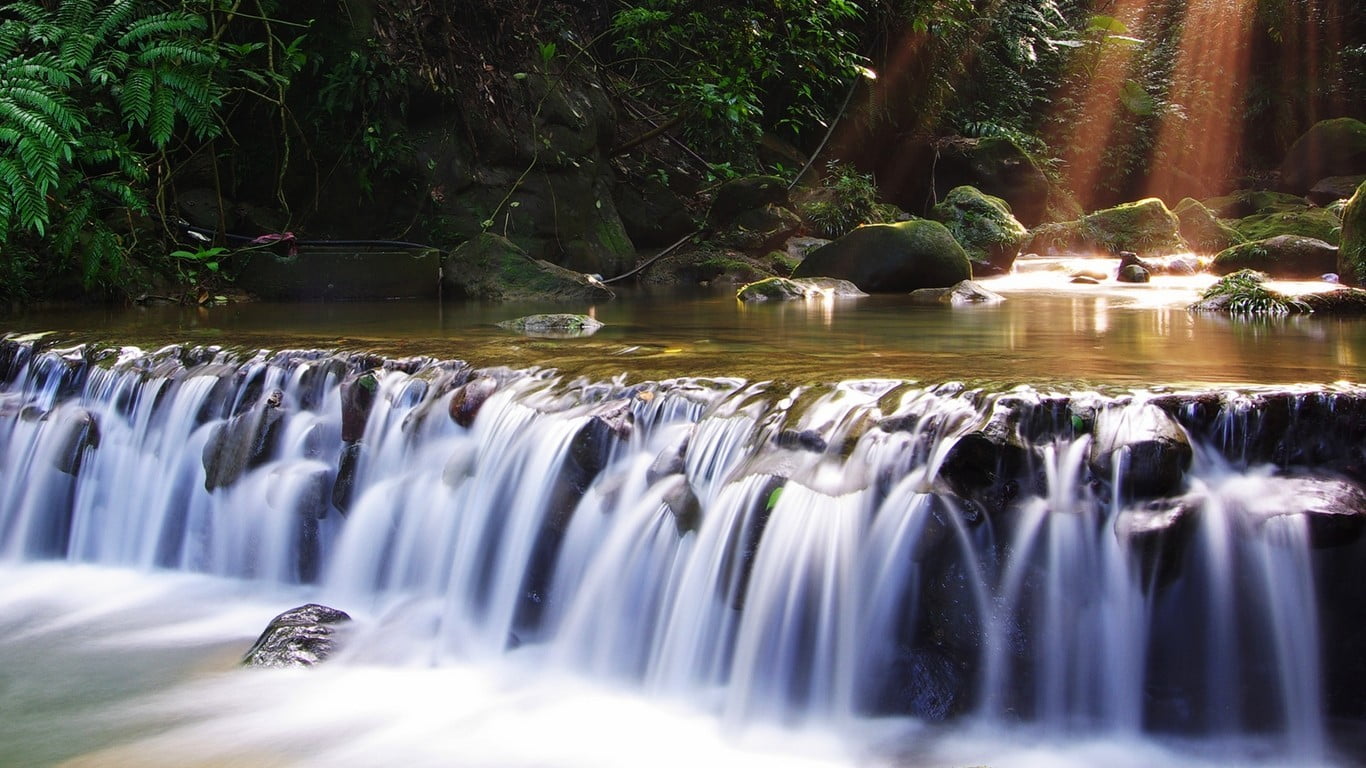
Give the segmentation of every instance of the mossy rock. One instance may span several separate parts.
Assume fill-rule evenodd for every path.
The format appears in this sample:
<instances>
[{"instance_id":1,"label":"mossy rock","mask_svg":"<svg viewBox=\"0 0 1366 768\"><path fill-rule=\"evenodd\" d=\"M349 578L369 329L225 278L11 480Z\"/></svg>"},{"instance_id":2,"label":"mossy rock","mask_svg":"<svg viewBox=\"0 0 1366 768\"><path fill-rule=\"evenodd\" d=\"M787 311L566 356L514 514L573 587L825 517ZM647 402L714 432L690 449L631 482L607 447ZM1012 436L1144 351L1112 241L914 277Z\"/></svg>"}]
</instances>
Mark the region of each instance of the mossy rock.
<instances>
[{"instance_id":1,"label":"mossy rock","mask_svg":"<svg viewBox=\"0 0 1366 768\"><path fill-rule=\"evenodd\" d=\"M758 258L740 251L723 248L714 243L708 242L696 247L684 247L653 263L638 277L642 283L658 286L689 286L719 284L741 285L790 272L790 267L785 263L775 263L771 253Z\"/></svg>"},{"instance_id":2,"label":"mossy rock","mask_svg":"<svg viewBox=\"0 0 1366 768\"><path fill-rule=\"evenodd\" d=\"M1094 212L1081 219L1081 236L1096 249L1112 252L1133 251L1143 255L1159 255L1187 251L1189 246L1181 239L1179 218L1159 198L1147 198Z\"/></svg>"},{"instance_id":3,"label":"mossy rock","mask_svg":"<svg viewBox=\"0 0 1366 768\"><path fill-rule=\"evenodd\" d=\"M1292 144L1280 166L1280 187L1283 191L1304 195L1320 180L1325 177L1366 173L1366 124L1356 119L1344 117L1317 122Z\"/></svg>"},{"instance_id":4,"label":"mossy rock","mask_svg":"<svg viewBox=\"0 0 1366 768\"><path fill-rule=\"evenodd\" d=\"M1239 190L1227 195L1209 198L1201 202L1217 217L1223 219L1239 219L1249 216L1301 210L1307 207L1307 200L1302 196L1267 190Z\"/></svg>"},{"instance_id":5,"label":"mossy rock","mask_svg":"<svg viewBox=\"0 0 1366 768\"><path fill-rule=\"evenodd\" d=\"M944 224L963 247L973 264L974 273L987 274L1003 274L1009 272L1029 231L1012 215L1010 205L1001 198L985 194L972 186L959 186L950 191L943 201L931 208L931 218Z\"/></svg>"},{"instance_id":6,"label":"mossy rock","mask_svg":"<svg viewBox=\"0 0 1366 768\"><path fill-rule=\"evenodd\" d=\"M1313 279L1337 269L1338 248L1320 240L1292 235L1283 235L1264 240L1242 244L1225 250L1216 255L1209 270L1218 275L1227 275L1244 270L1253 270L1266 273L1273 277L1285 279Z\"/></svg>"},{"instance_id":7,"label":"mossy rock","mask_svg":"<svg viewBox=\"0 0 1366 768\"><path fill-rule=\"evenodd\" d=\"M867 296L850 281L829 278L794 278L772 277L745 285L736 292L736 299L745 302L795 300L828 296L834 298L847 298Z\"/></svg>"},{"instance_id":8,"label":"mossy rock","mask_svg":"<svg viewBox=\"0 0 1366 768\"><path fill-rule=\"evenodd\" d=\"M1347 283L1357 285L1366 285L1366 183L1362 183L1358 188L1343 210L1342 219L1341 241L1336 269L1342 280Z\"/></svg>"},{"instance_id":9,"label":"mossy rock","mask_svg":"<svg viewBox=\"0 0 1366 768\"><path fill-rule=\"evenodd\" d=\"M565 338L587 336L592 334L603 327L603 323L587 315L577 314L552 313L548 314L534 314L496 323L498 327L536 337Z\"/></svg>"},{"instance_id":10,"label":"mossy rock","mask_svg":"<svg viewBox=\"0 0 1366 768\"><path fill-rule=\"evenodd\" d=\"M1366 315L1366 290L1355 288L1341 288L1325 292L1301 295L1298 300L1309 306L1313 313L1327 315Z\"/></svg>"},{"instance_id":11,"label":"mossy rock","mask_svg":"<svg viewBox=\"0 0 1366 768\"><path fill-rule=\"evenodd\" d=\"M935 221L919 219L905 222L861 227L811 253L793 272L793 277L830 277L848 280L867 292L907 292L923 288L947 287L972 277L971 264L965 251L945 226Z\"/></svg>"},{"instance_id":12,"label":"mossy rock","mask_svg":"<svg viewBox=\"0 0 1366 768\"><path fill-rule=\"evenodd\" d=\"M595 302L613 299L614 293L602 284L591 281L584 275L528 256L523 250L506 238L488 233L483 233L453 249L444 266L444 284L454 292L467 298L492 301L548 300L553 301Z\"/></svg>"},{"instance_id":13,"label":"mossy rock","mask_svg":"<svg viewBox=\"0 0 1366 768\"><path fill-rule=\"evenodd\" d=\"M1266 288L1264 284L1268 277L1265 273L1251 269L1241 269L1226 275L1212 285L1203 292L1199 301L1189 307L1191 311L1206 312L1224 312L1241 316L1282 316L1292 314L1304 314L1312 311L1309 305L1297 299Z\"/></svg>"},{"instance_id":14,"label":"mossy rock","mask_svg":"<svg viewBox=\"0 0 1366 768\"><path fill-rule=\"evenodd\" d=\"M1331 208L1304 208L1299 210L1255 215L1233 221L1230 225L1247 241L1263 240L1280 235L1294 235L1316 239L1335 245L1339 244L1341 221Z\"/></svg>"},{"instance_id":15,"label":"mossy rock","mask_svg":"<svg viewBox=\"0 0 1366 768\"><path fill-rule=\"evenodd\" d=\"M782 206L770 203L738 213L714 235L716 242L723 247L752 252L765 251L781 245L801 227L801 220L796 213Z\"/></svg>"},{"instance_id":16,"label":"mossy rock","mask_svg":"<svg viewBox=\"0 0 1366 768\"><path fill-rule=\"evenodd\" d=\"M1199 253L1215 253L1247 241L1244 237L1235 229L1217 218L1209 208L1192 198L1185 198L1173 209L1180 222L1180 233L1182 237L1193 250Z\"/></svg>"}]
</instances>

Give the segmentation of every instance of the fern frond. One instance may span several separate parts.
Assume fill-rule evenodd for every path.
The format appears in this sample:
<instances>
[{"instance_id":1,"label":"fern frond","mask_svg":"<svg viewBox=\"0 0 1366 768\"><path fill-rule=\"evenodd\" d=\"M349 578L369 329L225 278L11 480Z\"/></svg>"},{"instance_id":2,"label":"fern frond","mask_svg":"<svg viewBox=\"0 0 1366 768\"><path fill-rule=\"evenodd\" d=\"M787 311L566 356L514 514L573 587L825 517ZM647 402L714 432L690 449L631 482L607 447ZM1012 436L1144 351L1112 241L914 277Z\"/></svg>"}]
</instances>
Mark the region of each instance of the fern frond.
<instances>
[{"instance_id":1,"label":"fern frond","mask_svg":"<svg viewBox=\"0 0 1366 768\"><path fill-rule=\"evenodd\" d=\"M119 237L104 223L97 220L92 223L93 232L86 247L82 264L82 282L87 289L94 286L98 276L116 277L124 261L122 243Z\"/></svg>"},{"instance_id":2,"label":"fern frond","mask_svg":"<svg viewBox=\"0 0 1366 768\"><path fill-rule=\"evenodd\" d=\"M36 24L47 18L48 11L38 3L17 0L6 4L3 10L4 14L11 14L19 20L31 25Z\"/></svg>"},{"instance_id":3,"label":"fern frond","mask_svg":"<svg viewBox=\"0 0 1366 768\"><path fill-rule=\"evenodd\" d=\"M142 125L147 122L151 108L152 96L153 74L150 70L142 69L131 70L118 92L117 96L124 120L129 126Z\"/></svg>"},{"instance_id":4,"label":"fern frond","mask_svg":"<svg viewBox=\"0 0 1366 768\"><path fill-rule=\"evenodd\" d=\"M180 34L199 33L204 31L206 27L204 19L196 15L178 11L169 11L142 17L128 24L123 34L116 41L121 48L129 49L146 40Z\"/></svg>"},{"instance_id":5,"label":"fern frond","mask_svg":"<svg viewBox=\"0 0 1366 768\"><path fill-rule=\"evenodd\" d=\"M129 60L129 56L127 52L119 50L106 50L92 63L88 71L87 75L91 83L101 86L108 86L118 81L127 69Z\"/></svg>"},{"instance_id":6,"label":"fern frond","mask_svg":"<svg viewBox=\"0 0 1366 768\"><path fill-rule=\"evenodd\" d=\"M33 181L11 158L0 156L0 186L7 188L8 196L12 206L12 216L17 216L19 228L34 231L38 236L43 236L48 219L48 212L45 199L34 186Z\"/></svg>"},{"instance_id":7,"label":"fern frond","mask_svg":"<svg viewBox=\"0 0 1366 768\"><path fill-rule=\"evenodd\" d=\"M70 206L57 221L54 229L52 241L54 250L62 256L70 256L79 242L79 236L87 221L93 218L95 207L95 198L89 191L78 194L74 200L70 201Z\"/></svg>"},{"instance_id":8,"label":"fern frond","mask_svg":"<svg viewBox=\"0 0 1366 768\"><path fill-rule=\"evenodd\" d=\"M91 19L94 14L94 0L63 0L58 5L55 23L65 30L79 30L87 28L90 24Z\"/></svg>"},{"instance_id":9,"label":"fern frond","mask_svg":"<svg viewBox=\"0 0 1366 768\"><path fill-rule=\"evenodd\" d=\"M114 0L103 7L95 18L93 24L92 34L102 41L108 38L117 30L125 25L136 10L138 5L137 0Z\"/></svg>"},{"instance_id":10,"label":"fern frond","mask_svg":"<svg viewBox=\"0 0 1366 768\"><path fill-rule=\"evenodd\" d=\"M89 187L95 191L127 208L143 213L147 208L147 200L130 185L113 177L97 177L89 180Z\"/></svg>"},{"instance_id":11,"label":"fern frond","mask_svg":"<svg viewBox=\"0 0 1366 768\"><path fill-rule=\"evenodd\" d=\"M203 67L210 67L217 63L218 59L216 55L203 47L187 41L179 40L170 40L143 47L137 54L138 63L148 66L164 64L184 65L188 64Z\"/></svg>"},{"instance_id":12,"label":"fern frond","mask_svg":"<svg viewBox=\"0 0 1366 768\"><path fill-rule=\"evenodd\" d=\"M77 28L62 41L59 54L62 62L73 69L84 69L88 67L94 56L99 40L92 35Z\"/></svg>"},{"instance_id":13,"label":"fern frond","mask_svg":"<svg viewBox=\"0 0 1366 768\"><path fill-rule=\"evenodd\" d=\"M43 133L51 133L54 144L66 135L80 131L84 125L84 121L66 96L40 82L9 82L4 92L0 94L0 108L7 106L12 107L12 111L6 110L5 115L11 119L24 122L35 120L43 125Z\"/></svg>"},{"instance_id":14,"label":"fern frond","mask_svg":"<svg viewBox=\"0 0 1366 768\"><path fill-rule=\"evenodd\" d=\"M146 125L150 141L158 148L163 148L169 141L174 129L176 114L174 92L165 88L158 88L153 93Z\"/></svg>"}]
</instances>

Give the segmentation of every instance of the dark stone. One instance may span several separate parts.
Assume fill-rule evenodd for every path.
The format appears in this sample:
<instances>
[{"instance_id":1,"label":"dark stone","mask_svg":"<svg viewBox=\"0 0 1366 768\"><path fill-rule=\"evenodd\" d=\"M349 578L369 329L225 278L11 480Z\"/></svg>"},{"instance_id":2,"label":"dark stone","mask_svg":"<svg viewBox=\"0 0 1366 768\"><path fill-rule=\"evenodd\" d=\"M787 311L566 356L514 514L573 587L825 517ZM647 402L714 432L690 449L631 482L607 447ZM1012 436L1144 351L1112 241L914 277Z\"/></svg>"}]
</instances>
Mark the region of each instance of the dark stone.
<instances>
[{"instance_id":1,"label":"dark stone","mask_svg":"<svg viewBox=\"0 0 1366 768\"><path fill-rule=\"evenodd\" d=\"M281 435L281 424L283 415L282 394L277 390L268 395L249 410L234 417L215 428L202 453L202 461L205 471L205 489L209 491L232 484L248 470L266 462L275 450Z\"/></svg>"},{"instance_id":2,"label":"dark stone","mask_svg":"<svg viewBox=\"0 0 1366 768\"><path fill-rule=\"evenodd\" d=\"M677 475L672 478L673 485L663 497L664 504L673 518L680 537L690 531L696 531L701 524L702 512L700 501L693 491L685 476Z\"/></svg>"},{"instance_id":3,"label":"dark stone","mask_svg":"<svg viewBox=\"0 0 1366 768\"><path fill-rule=\"evenodd\" d=\"M1315 547L1340 547L1356 544L1366 526L1366 490L1352 483L1336 479L1309 477L1276 478L1277 492L1267 500L1276 502L1263 508L1249 510L1267 520L1284 515L1304 515L1308 523L1311 544Z\"/></svg>"},{"instance_id":4,"label":"dark stone","mask_svg":"<svg viewBox=\"0 0 1366 768\"><path fill-rule=\"evenodd\" d=\"M966 280L945 288L928 288L912 291L910 295L913 304L960 306L997 304L1006 301L1004 297L989 290L976 281Z\"/></svg>"},{"instance_id":5,"label":"dark stone","mask_svg":"<svg viewBox=\"0 0 1366 768\"><path fill-rule=\"evenodd\" d=\"M626 233L637 248L663 247L669 245L697 229L697 225L689 214L681 198L657 179L649 176L638 180L620 183L615 186L613 196Z\"/></svg>"},{"instance_id":6,"label":"dark stone","mask_svg":"<svg viewBox=\"0 0 1366 768\"><path fill-rule=\"evenodd\" d=\"M1357 188L1366 182L1366 175L1352 175L1350 176L1333 176L1321 179L1310 190L1305 197L1312 203L1319 206L1328 206L1337 201L1351 199Z\"/></svg>"},{"instance_id":7,"label":"dark stone","mask_svg":"<svg viewBox=\"0 0 1366 768\"><path fill-rule=\"evenodd\" d=\"M923 288L947 287L972 278L971 267L966 254L947 229L936 221L914 220L890 225L872 225L861 227L810 254L793 272L793 278L822 276L848 280L866 292L907 292Z\"/></svg>"},{"instance_id":8,"label":"dark stone","mask_svg":"<svg viewBox=\"0 0 1366 768\"><path fill-rule=\"evenodd\" d=\"M1320 180L1328 177L1366 173L1366 124L1352 118L1343 117L1319 122L1312 126L1292 144L1280 166L1279 188L1283 191L1299 195L1305 194Z\"/></svg>"},{"instance_id":9,"label":"dark stone","mask_svg":"<svg viewBox=\"0 0 1366 768\"><path fill-rule=\"evenodd\" d=\"M708 224L714 228L721 229L728 227L742 214L771 205L783 208L790 208L790 202L787 182L777 176L751 176L725 182L718 190L708 214Z\"/></svg>"},{"instance_id":10,"label":"dark stone","mask_svg":"<svg viewBox=\"0 0 1366 768\"><path fill-rule=\"evenodd\" d=\"M242 663L246 666L279 668L312 666L324 660L337 649L340 626L352 620L345 612L322 605L310 603L284 612L273 619L244 657Z\"/></svg>"},{"instance_id":11,"label":"dark stone","mask_svg":"<svg viewBox=\"0 0 1366 768\"><path fill-rule=\"evenodd\" d=\"M936 194L962 186L971 186L986 194L1003 199L1010 207L1015 217L1028 228L1045 220L1051 185L1040 166L1017 144L1006 138L996 137L928 142L918 137L909 139L890 153L880 149L878 162L896 167L878 168L877 176L889 201L912 213L927 214L938 200Z\"/></svg>"},{"instance_id":12,"label":"dark stone","mask_svg":"<svg viewBox=\"0 0 1366 768\"><path fill-rule=\"evenodd\" d=\"M451 419L457 424L466 428L471 427L479 411L490 396L497 391L497 383L494 379L487 377L478 377L455 390L450 399L448 410Z\"/></svg>"},{"instance_id":13,"label":"dark stone","mask_svg":"<svg viewBox=\"0 0 1366 768\"><path fill-rule=\"evenodd\" d=\"M1176 582L1198 520L1198 515L1203 499L1192 497L1181 497L1170 499L1161 499L1138 504L1125 509L1116 516L1114 533L1129 554L1138 561L1143 587L1163 587Z\"/></svg>"},{"instance_id":14,"label":"dark stone","mask_svg":"<svg viewBox=\"0 0 1366 768\"><path fill-rule=\"evenodd\" d=\"M342 382L340 389L342 409L342 441L349 443L355 442L361 439L379 386L378 379L373 370L349 375Z\"/></svg>"},{"instance_id":15,"label":"dark stone","mask_svg":"<svg viewBox=\"0 0 1366 768\"><path fill-rule=\"evenodd\" d=\"M1145 499L1171 495L1180 490L1193 456L1191 445L1180 425L1161 409L1149 404L1115 404L1101 409L1096 416L1090 459L1093 472L1102 481L1108 483L1115 479L1113 473L1117 463L1121 462L1122 473L1118 478L1121 489L1130 499Z\"/></svg>"},{"instance_id":16,"label":"dark stone","mask_svg":"<svg viewBox=\"0 0 1366 768\"><path fill-rule=\"evenodd\" d=\"M338 511L344 514L349 511L353 497L355 485L355 475L362 452L362 444L358 442L343 445L339 457L338 468L333 486L331 498L332 504Z\"/></svg>"},{"instance_id":17,"label":"dark stone","mask_svg":"<svg viewBox=\"0 0 1366 768\"><path fill-rule=\"evenodd\" d=\"M558 301L591 303L613 299L615 293L600 283L592 282L584 275L532 257L508 239L493 234L483 233L454 248L444 265L444 281L454 294L468 298L490 301Z\"/></svg>"},{"instance_id":18,"label":"dark stone","mask_svg":"<svg viewBox=\"0 0 1366 768\"><path fill-rule=\"evenodd\" d=\"M826 451L828 446L826 441L820 433L814 430L801 430L785 429L775 436L774 441L775 445L782 448L801 450L817 453L822 453Z\"/></svg>"},{"instance_id":19,"label":"dark stone","mask_svg":"<svg viewBox=\"0 0 1366 768\"><path fill-rule=\"evenodd\" d=\"M1338 268L1339 249L1323 241L1294 235L1281 235L1264 240L1237 245L1217 254L1210 266L1210 271L1217 275L1225 275L1244 269L1251 269L1266 273L1274 278L1293 279L1315 279L1327 272L1332 272Z\"/></svg>"},{"instance_id":20,"label":"dark stone","mask_svg":"<svg viewBox=\"0 0 1366 768\"><path fill-rule=\"evenodd\" d=\"M767 251L781 246L801 228L801 218L792 211L777 204L768 204L761 207L737 213L723 226L717 229L714 239L720 246L745 251Z\"/></svg>"},{"instance_id":21,"label":"dark stone","mask_svg":"<svg viewBox=\"0 0 1366 768\"><path fill-rule=\"evenodd\" d=\"M1150 279L1150 274L1148 270L1140 266L1131 264L1126 266L1121 267L1116 278L1117 282L1132 283L1147 283Z\"/></svg>"},{"instance_id":22,"label":"dark stone","mask_svg":"<svg viewBox=\"0 0 1366 768\"><path fill-rule=\"evenodd\" d=\"M78 476L81 466L89 452L99 447L100 441L99 425L94 414L84 408L62 408L44 417L48 423L45 429L56 435L44 439L56 441L56 446L49 455L53 467L64 474Z\"/></svg>"},{"instance_id":23,"label":"dark stone","mask_svg":"<svg viewBox=\"0 0 1366 768\"><path fill-rule=\"evenodd\" d=\"M1001 198L986 194L971 186L953 188L946 197L931 210L930 217L945 224L967 253L973 265L974 274L980 275L1009 273L1028 232L1013 215L1009 204Z\"/></svg>"}]
</instances>

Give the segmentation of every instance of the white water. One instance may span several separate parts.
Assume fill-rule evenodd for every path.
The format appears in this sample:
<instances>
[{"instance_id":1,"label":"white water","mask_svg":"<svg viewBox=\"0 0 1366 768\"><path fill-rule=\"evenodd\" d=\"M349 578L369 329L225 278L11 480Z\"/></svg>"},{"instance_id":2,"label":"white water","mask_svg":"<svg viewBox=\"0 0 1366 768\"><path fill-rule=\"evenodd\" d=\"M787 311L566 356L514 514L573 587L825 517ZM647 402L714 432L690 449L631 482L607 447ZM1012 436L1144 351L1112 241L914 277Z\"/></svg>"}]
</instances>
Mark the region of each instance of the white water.
<instances>
[{"instance_id":1,"label":"white water","mask_svg":"<svg viewBox=\"0 0 1366 768\"><path fill-rule=\"evenodd\" d=\"M1089 438L1061 439L1040 449L1045 487L1019 502L1018 522L969 525L953 502L937 503L935 474L957 437L980 427L989 412L972 393L905 388L897 382L854 382L819 392L770 393L765 385L722 380L647 387L556 382L542 373L509 374L467 430L445 416L453 368L380 371L348 514L306 523L326 505L340 452L341 399L327 357L260 357L246 365L190 368L130 351L112 368L92 369L77 393L60 397L49 356L23 373L1 402L0 548L9 564L0 591L4 710L29 713L0 732L0 748L35 766L80 757L74 764L413 765L850 764L1132 765L1326 760L1314 589L1305 527L1292 518L1246 525L1243 511L1273 489L1267 474L1237 472L1203 455L1191 481L1207 491L1193 562L1207 570L1208 616L1189 616L1208 678L1191 684L1198 738L1173 746L1144 731L1145 671L1158 605L1111 528L1116 499L1095 497L1081 481ZM356 634L339 658L306 673L241 671L233 663L273 614L314 599L356 615ZM252 381L284 393L284 419L277 451L228 486L205 492L204 446ZM635 416L630 434L613 438L580 494L556 483L582 429L624 402ZM885 695L928 714L947 698L959 702L960 725L946 729L903 717L868 717ZM1284 717L1272 728L1245 723L1234 702L1250 686ZM62 471L72 429L87 412L98 425L99 441L84 448L76 475ZM910 671L951 661L976 665L955 692L922 681ZM1225 651L1248 630L1266 633L1250 661ZM678 521L670 507L685 487L695 498L700 521ZM828 448L778 447L782 430L819 436ZM883 416L906 416L911 428L888 432L871 425ZM301 551L317 559L318 584L304 585ZM1246 662L1275 673L1244 680ZM28 563L60 552L70 565Z\"/></svg>"}]
</instances>

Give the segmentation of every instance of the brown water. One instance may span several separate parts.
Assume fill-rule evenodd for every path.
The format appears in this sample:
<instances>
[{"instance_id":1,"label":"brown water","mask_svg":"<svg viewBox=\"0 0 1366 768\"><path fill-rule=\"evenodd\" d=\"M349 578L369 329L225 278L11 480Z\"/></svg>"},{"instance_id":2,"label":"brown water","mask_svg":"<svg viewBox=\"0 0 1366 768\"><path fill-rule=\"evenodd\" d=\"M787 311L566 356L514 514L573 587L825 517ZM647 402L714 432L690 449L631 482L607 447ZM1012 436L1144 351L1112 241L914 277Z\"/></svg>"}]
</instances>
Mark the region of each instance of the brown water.
<instances>
[{"instance_id":1,"label":"brown water","mask_svg":"<svg viewBox=\"0 0 1366 768\"><path fill-rule=\"evenodd\" d=\"M1366 377L1366 320L1301 317L1247 320L1188 312L1186 308L1212 277L1159 278L1149 285L1071 285L1060 272L1044 270L982 282L1008 298L1002 305L959 307L913 306L904 295L841 300L747 304L735 301L732 288L685 295L627 294L596 307L424 302L280 304L254 303L202 308L146 307L29 312L0 321L0 329L13 332L57 331L63 339L155 347L170 343L210 344L271 349L308 347L370 350L393 356L422 355L466 360L478 365L543 366L602 379L624 374L632 381L697 375L808 382L870 377L1008 385L1023 383L1050 386L1169 386L1361 383ZM558 339L532 338L498 328L495 323L532 312L584 311L607 325L589 337ZM1282 286L1292 292L1329 287L1320 283Z\"/></svg>"}]
</instances>

